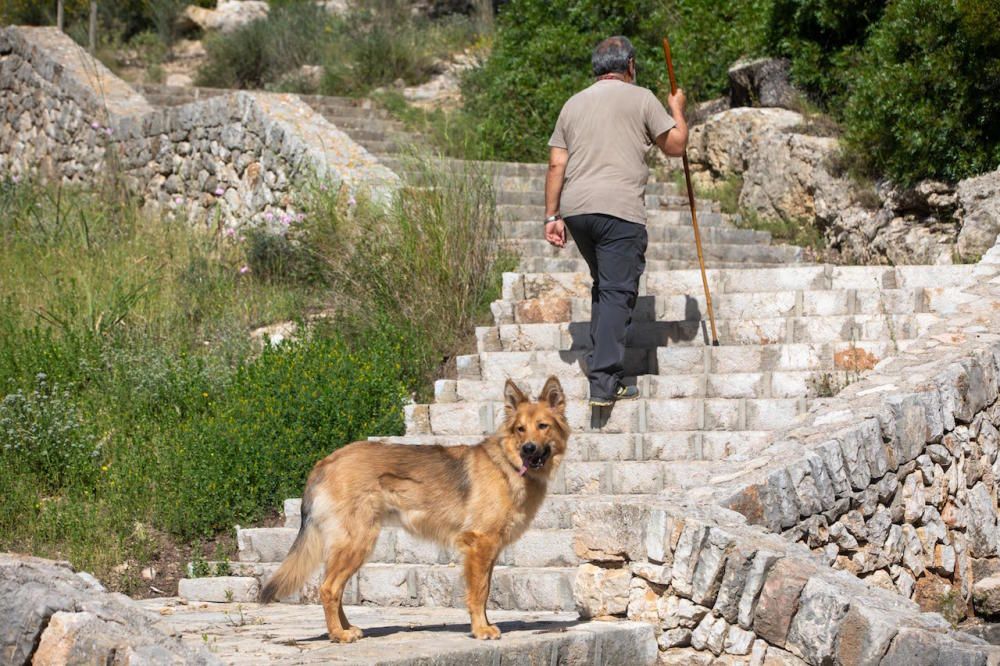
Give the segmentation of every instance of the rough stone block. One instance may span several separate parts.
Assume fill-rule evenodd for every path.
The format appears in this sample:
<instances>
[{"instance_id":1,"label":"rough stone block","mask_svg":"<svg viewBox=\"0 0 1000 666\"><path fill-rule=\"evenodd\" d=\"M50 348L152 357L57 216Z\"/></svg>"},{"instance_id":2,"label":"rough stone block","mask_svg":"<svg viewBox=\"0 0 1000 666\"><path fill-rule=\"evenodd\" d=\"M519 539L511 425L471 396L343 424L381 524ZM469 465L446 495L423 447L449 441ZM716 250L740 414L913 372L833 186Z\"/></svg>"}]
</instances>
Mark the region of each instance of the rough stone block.
<instances>
[{"instance_id":1,"label":"rough stone block","mask_svg":"<svg viewBox=\"0 0 1000 666\"><path fill-rule=\"evenodd\" d=\"M745 629L752 629L760 594L764 583L775 563L782 557L781 553L759 549L754 556L748 572L738 604L738 624Z\"/></svg>"},{"instance_id":2,"label":"rough stone block","mask_svg":"<svg viewBox=\"0 0 1000 666\"><path fill-rule=\"evenodd\" d=\"M645 553L645 537L644 530L647 520L647 514L643 506L597 501L581 504L573 514L574 544L575 552L581 559L606 562L627 560L636 561L641 559Z\"/></svg>"},{"instance_id":3,"label":"rough stone block","mask_svg":"<svg viewBox=\"0 0 1000 666\"><path fill-rule=\"evenodd\" d=\"M690 598L692 593L692 585L701 550L708 536L709 528L704 524L694 521L688 521L683 528L674 553L671 584L679 595Z\"/></svg>"},{"instance_id":4,"label":"rough stone block","mask_svg":"<svg viewBox=\"0 0 1000 666\"><path fill-rule=\"evenodd\" d=\"M792 621L799 608L799 597L809 578L814 572L814 567L805 561L786 557L777 561L768 573L761 590L753 620L753 632L773 645L784 647Z\"/></svg>"},{"instance_id":5,"label":"rough stone block","mask_svg":"<svg viewBox=\"0 0 1000 666\"><path fill-rule=\"evenodd\" d=\"M798 611L795 615L789 630L787 640L788 649L810 663L833 663L836 654L835 644L841 623L849 608L850 596L848 591L825 580L818 576L814 576L805 584L798 601Z\"/></svg>"},{"instance_id":6,"label":"rough stone block","mask_svg":"<svg viewBox=\"0 0 1000 666\"><path fill-rule=\"evenodd\" d=\"M581 616L587 618L614 615L623 615L627 612L630 592L631 572L627 569L606 569L590 564L583 564L578 569L573 586L573 595Z\"/></svg>"},{"instance_id":7,"label":"rough stone block","mask_svg":"<svg viewBox=\"0 0 1000 666\"><path fill-rule=\"evenodd\" d=\"M698 558L693 577L691 589L691 598L694 602L704 606L711 606L715 603L724 572L727 555L734 542L733 537L718 528L709 528L707 536L704 540Z\"/></svg>"},{"instance_id":8,"label":"rough stone block","mask_svg":"<svg viewBox=\"0 0 1000 666\"><path fill-rule=\"evenodd\" d=\"M178 595L192 601L214 602L218 603L235 602L256 602L259 594L259 581L254 577L224 576L226 577L211 577L187 579L181 579L178 584Z\"/></svg>"}]
</instances>

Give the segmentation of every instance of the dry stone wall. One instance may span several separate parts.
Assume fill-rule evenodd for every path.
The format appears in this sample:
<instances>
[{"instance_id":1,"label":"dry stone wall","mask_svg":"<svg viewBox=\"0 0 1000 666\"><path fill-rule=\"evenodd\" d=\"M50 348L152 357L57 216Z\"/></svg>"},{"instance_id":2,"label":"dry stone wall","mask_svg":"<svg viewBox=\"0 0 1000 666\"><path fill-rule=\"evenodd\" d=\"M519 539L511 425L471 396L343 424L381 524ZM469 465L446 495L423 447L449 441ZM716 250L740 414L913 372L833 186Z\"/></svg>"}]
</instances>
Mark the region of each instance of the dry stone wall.
<instances>
[{"instance_id":1,"label":"dry stone wall","mask_svg":"<svg viewBox=\"0 0 1000 666\"><path fill-rule=\"evenodd\" d=\"M237 92L166 109L156 109L57 29L12 27L0 30L0 176L54 178L76 183L90 183L108 175L120 175L137 194L167 210L181 211L194 218L218 217L228 226L274 224L283 216L295 214L298 203L292 187L312 182L353 192L362 190L385 199L398 182L397 177L360 146L293 95Z\"/></svg>"},{"instance_id":2,"label":"dry stone wall","mask_svg":"<svg viewBox=\"0 0 1000 666\"><path fill-rule=\"evenodd\" d=\"M613 615L648 621L657 627L662 663L693 664L1000 664L1000 649L953 627L969 615L993 616L1000 610L1000 530L997 505L1000 440L1000 251L997 245L978 264L975 281L956 299L951 317L835 397L819 401L802 422L781 433L760 456L748 461L723 461L703 486L655 501L624 505L596 502L583 506L574 516L577 555L589 562L580 568L574 589L579 607L588 615Z\"/></svg>"}]
</instances>

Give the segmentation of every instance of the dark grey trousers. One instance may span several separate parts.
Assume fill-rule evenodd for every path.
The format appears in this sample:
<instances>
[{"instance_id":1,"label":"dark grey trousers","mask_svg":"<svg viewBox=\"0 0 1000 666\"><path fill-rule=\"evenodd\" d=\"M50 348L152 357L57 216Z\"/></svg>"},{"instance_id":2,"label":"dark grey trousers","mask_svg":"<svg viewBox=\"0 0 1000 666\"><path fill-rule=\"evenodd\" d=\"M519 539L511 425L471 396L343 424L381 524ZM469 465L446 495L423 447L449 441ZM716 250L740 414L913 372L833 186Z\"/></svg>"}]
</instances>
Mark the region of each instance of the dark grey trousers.
<instances>
[{"instance_id":1,"label":"dark grey trousers","mask_svg":"<svg viewBox=\"0 0 1000 666\"><path fill-rule=\"evenodd\" d=\"M613 397L624 373L625 339L637 298L639 280L645 268L645 253L648 241L646 226L602 214L585 214L567 217L564 221L578 249L588 264L593 281L592 292L592 315L590 329L592 350L586 359L592 399Z\"/></svg>"}]
</instances>

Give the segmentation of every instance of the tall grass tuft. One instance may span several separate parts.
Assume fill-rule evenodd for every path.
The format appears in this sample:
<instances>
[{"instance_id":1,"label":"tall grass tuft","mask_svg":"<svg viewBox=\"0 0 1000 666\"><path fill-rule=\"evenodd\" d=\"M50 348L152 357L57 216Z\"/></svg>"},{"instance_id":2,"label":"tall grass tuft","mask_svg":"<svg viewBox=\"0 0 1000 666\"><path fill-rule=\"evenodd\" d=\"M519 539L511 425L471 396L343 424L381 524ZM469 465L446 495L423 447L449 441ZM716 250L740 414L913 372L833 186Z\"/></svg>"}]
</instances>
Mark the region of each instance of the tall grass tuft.
<instances>
[{"instance_id":1,"label":"tall grass tuft","mask_svg":"<svg viewBox=\"0 0 1000 666\"><path fill-rule=\"evenodd\" d=\"M341 320L348 326L365 328L391 325L403 330L419 332L420 348L414 352L423 357L424 382L467 341L474 326L489 317L489 304L498 297L502 271L513 270L517 259L503 247L502 228L497 216L492 176L483 170L437 159L407 159L408 181L386 208L371 202L347 200L341 195L321 196L320 214L313 213L311 225L305 226L306 244L318 254L330 283L336 286Z\"/></svg>"}]
</instances>

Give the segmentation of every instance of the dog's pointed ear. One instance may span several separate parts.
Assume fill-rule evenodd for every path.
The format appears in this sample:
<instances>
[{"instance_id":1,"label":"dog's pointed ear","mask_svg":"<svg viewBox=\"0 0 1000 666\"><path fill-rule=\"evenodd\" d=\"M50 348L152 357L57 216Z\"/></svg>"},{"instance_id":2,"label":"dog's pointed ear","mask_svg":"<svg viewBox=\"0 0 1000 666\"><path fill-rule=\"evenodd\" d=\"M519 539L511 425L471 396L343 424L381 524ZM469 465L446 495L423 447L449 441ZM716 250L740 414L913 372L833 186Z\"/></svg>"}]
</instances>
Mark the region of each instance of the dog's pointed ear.
<instances>
[{"instance_id":1,"label":"dog's pointed ear","mask_svg":"<svg viewBox=\"0 0 1000 666\"><path fill-rule=\"evenodd\" d=\"M504 391L505 409L508 414L513 413L521 403L529 400L511 379L507 379L505 384Z\"/></svg>"},{"instance_id":2,"label":"dog's pointed ear","mask_svg":"<svg viewBox=\"0 0 1000 666\"><path fill-rule=\"evenodd\" d=\"M565 410L566 401L564 392L560 382L556 376L550 376L543 387L539 396L539 401L547 403L552 409L562 412Z\"/></svg>"}]
</instances>

